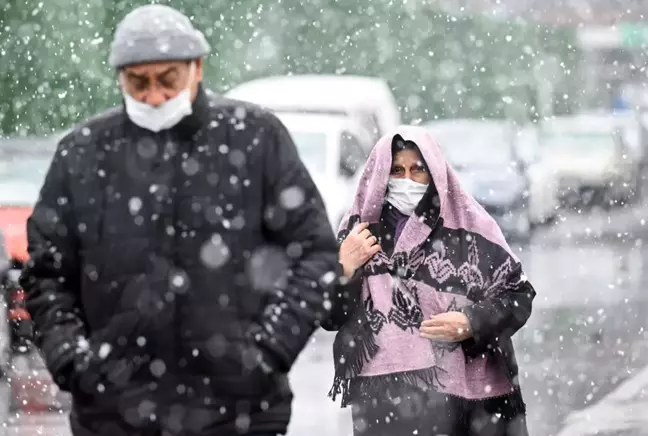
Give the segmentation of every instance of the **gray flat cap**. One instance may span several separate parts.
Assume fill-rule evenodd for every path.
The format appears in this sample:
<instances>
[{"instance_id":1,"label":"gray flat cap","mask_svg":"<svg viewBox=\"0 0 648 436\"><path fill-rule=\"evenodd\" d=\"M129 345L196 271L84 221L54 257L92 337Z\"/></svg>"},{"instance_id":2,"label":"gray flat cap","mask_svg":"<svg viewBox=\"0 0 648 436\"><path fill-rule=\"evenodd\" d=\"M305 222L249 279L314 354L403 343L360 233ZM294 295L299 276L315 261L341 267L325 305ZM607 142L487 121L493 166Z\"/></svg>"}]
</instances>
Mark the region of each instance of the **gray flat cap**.
<instances>
[{"instance_id":1,"label":"gray flat cap","mask_svg":"<svg viewBox=\"0 0 648 436\"><path fill-rule=\"evenodd\" d=\"M144 63L195 59L209 54L210 48L202 32L194 28L189 18L173 8L163 5L147 5L138 8L127 14L117 26L111 48L109 63L113 68L119 68L129 65Z\"/></svg>"}]
</instances>

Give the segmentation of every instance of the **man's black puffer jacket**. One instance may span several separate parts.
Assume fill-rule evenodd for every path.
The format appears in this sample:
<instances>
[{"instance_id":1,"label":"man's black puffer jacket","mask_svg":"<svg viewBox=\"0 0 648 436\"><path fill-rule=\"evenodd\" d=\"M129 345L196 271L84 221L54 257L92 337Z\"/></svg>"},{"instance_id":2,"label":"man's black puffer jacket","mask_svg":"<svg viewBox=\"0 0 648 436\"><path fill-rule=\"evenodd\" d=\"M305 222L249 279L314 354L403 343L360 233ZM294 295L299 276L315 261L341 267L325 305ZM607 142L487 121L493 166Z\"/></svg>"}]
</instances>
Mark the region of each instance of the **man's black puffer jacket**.
<instances>
[{"instance_id":1,"label":"man's black puffer jacket","mask_svg":"<svg viewBox=\"0 0 648 436\"><path fill-rule=\"evenodd\" d=\"M156 134L133 125L122 108L113 109L75 128L59 145L28 227L30 260L20 281L28 293L28 306L38 331L37 342L59 387L72 392L74 399L73 421L88 428L117 416L136 428L156 426L186 435L221 435L237 429L284 431L288 423L292 396L285 376L319 322L327 316L324 302L327 290L339 272L336 243L321 199L286 129L274 116L258 107L207 95L201 88L193 106L193 114L172 129Z\"/></svg>"}]
</instances>

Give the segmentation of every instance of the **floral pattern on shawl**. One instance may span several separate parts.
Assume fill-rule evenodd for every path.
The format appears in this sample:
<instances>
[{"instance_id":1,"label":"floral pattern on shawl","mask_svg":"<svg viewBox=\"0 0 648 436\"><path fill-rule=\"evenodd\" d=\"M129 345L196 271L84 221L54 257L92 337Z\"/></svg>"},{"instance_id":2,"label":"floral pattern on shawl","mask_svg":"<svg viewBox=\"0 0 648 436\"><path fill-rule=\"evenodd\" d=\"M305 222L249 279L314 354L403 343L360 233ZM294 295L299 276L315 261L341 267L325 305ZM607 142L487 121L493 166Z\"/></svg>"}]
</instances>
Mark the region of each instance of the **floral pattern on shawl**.
<instances>
[{"instance_id":1,"label":"floral pattern on shawl","mask_svg":"<svg viewBox=\"0 0 648 436\"><path fill-rule=\"evenodd\" d=\"M404 288L404 284L400 286L394 286L392 293L392 307L388 314L388 320L396 325L404 331L408 331L413 334L417 331L423 321L423 313L415 295Z\"/></svg>"},{"instance_id":2,"label":"floral pattern on shawl","mask_svg":"<svg viewBox=\"0 0 648 436\"><path fill-rule=\"evenodd\" d=\"M503 292L512 287L518 285L518 280L509 280L514 268L513 262L511 257L507 257L490 275L486 275L479 267L480 259L477 243L474 237L469 246L469 252L467 261L458 268L456 272L468 290L468 298L473 301L479 301L492 296L499 292Z\"/></svg>"},{"instance_id":3,"label":"floral pattern on shawl","mask_svg":"<svg viewBox=\"0 0 648 436\"><path fill-rule=\"evenodd\" d=\"M429 268L430 277L435 277L438 283L443 284L449 279L457 274L456 269L451 260L443 257L441 253L437 252L433 252L425 261L426 266Z\"/></svg>"},{"instance_id":4,"label":"floral pattern on shawl","mask_svg":"<svg viewBox=\"0 0 648 436\"><path fill-rule=\"evenodd\" d=\"M425 251L417 247L408 253L404 252L395 252L391 260L383 251L378 252L364 267L366 275L376 275L388 273L403 280L409 280L414 276L421 265L425 264L426 260Z\"/></svg>"},{"instance_id":5,"label":"floral pattern on shawl","mask_svg":"<svg viewBox=\"0 0 648 436\"><path fill-rule=\"evenodd\" d=\"M372 332L377 335L388 321L386 316L379 311L375 309L371 295L363 302L364 310Z\"/></svg>"}]
</instances>

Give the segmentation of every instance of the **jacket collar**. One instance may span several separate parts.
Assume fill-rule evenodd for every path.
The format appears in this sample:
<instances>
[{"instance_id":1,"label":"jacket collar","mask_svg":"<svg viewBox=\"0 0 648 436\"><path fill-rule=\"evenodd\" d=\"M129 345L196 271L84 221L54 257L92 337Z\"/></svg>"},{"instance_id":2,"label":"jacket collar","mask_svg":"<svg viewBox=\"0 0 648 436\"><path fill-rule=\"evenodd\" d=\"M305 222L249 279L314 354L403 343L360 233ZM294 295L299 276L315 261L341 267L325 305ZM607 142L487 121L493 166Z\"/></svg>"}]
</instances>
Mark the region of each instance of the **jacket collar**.
<instances>
[{"instance_id":1,"label":"jacket collar","mask_svg":"<svg viewBox=\"0 0 648 436\"><path fill-rule=\"evenodd\" d=\"M191 114L184 118L175 126L170 130L186 138L190 138L198 132L201 128L207 124L209 116L209 99L201 82L198 86L196 97L192 104L192 114Z\"/></svg>"}]
</instances>

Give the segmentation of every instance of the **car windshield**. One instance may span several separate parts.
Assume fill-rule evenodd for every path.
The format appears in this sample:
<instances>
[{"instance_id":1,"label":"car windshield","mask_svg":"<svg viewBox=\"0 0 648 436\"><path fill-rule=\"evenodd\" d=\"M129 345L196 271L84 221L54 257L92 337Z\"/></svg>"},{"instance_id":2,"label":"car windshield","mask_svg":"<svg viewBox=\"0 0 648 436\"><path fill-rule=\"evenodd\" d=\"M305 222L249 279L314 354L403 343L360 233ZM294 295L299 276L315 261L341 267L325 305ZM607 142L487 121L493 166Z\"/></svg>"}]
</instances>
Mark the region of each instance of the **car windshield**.
<instances>
[{"instance_id":1,"label":"car windshield","mask_svg":"<svg viewBox=\"0 0 648 436\"><path fill-rule=\"evenodd\" d=\"M31 156L14 155L0 157L0 206L26 205L31 206L37 201L39 192L50 164L51 157L47 156L37 157Z\"/></svg>"},{"instance_id":2,"label":"car windshield","mask_svg":"<svg viewBox=\"0 0 648 436\"><path fill-rule=\"evenodd\" d=\"M574 152L579 152L586 153L594 151L611 151L615 149L616 145L613 135L597 133L572 133L550 134L544 134L541 143L544 150L551 152L559 149Z\"/></svg>"},{"instance_id":3,"label":"car windshield","mask_svg":"<svg viewBox=\"0 0 648 436\"><path fill-rule=\"evenodd\" d=\"M312 132L296 131L292 130L291 134L298 150L300 156L311 173L320 174L326 173L328 160L327 155L327 135L323 132Z\"/></svg>"},{"instance_id":4,"label":"car windshield","mask_svg":"<svg viewBox=\"0 0 648 436\"><path fill-rule=\"evenodd\" d=\"M433 135L440 145L447 159L453 166L460 167L506 166L510 164L513 159L512 151L510 145L510 140L504 128L497 127L481 128L466 128L458 125L451 128L432 129Z\"/></svg>"}]
</instances>

